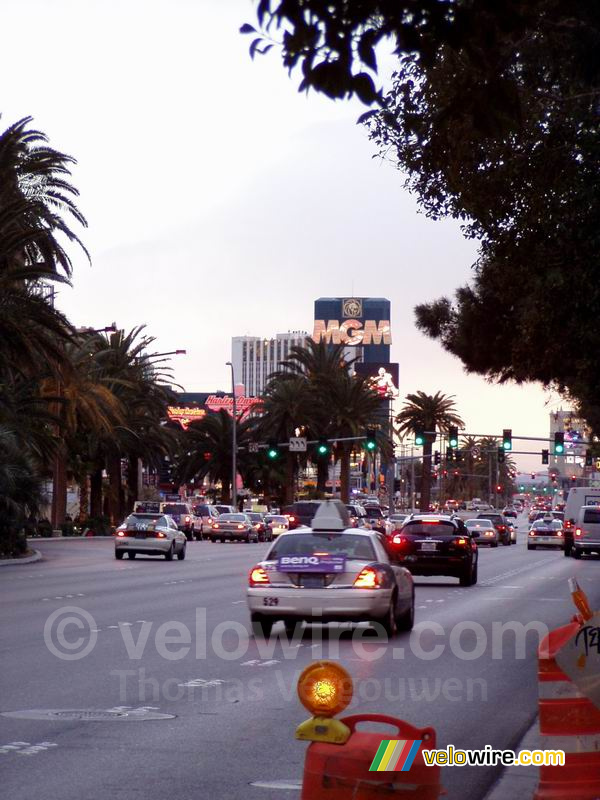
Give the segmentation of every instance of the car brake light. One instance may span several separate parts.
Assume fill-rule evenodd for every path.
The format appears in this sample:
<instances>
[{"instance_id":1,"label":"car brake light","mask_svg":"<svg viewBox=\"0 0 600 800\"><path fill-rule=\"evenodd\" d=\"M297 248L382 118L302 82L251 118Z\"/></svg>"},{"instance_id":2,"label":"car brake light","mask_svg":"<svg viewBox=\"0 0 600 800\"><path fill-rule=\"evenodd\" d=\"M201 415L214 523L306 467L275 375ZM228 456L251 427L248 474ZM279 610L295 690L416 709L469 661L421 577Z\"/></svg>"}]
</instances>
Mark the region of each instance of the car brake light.
<instances>
[{"instance_id":1,"label":"car brake light","mask_svg":"<svg viewBox=\"0 0 600 800\"><path fill-rule=\"evenodd\" d=\"M365 567L356 578L354 582L354 587L358 588L375 589L380 587L381 583L381 575L377 570L371 567Z\"/></svg>"},{"instance_id":2,"label":"car brake light","mask_svg":"<svg viewBox=\"0 0 600 800\"><path fill-rule=\"evenodd\" d=\"M122 537L124 537L126 534L126 532L121 530L119 531L117 531L117 536Z\"/></svg>"},{"instance_id":3,"label":"car brake light","mask_svg":"<svg viewBox=\"0 0 600 800\"><path fill-rule=\"evenodd\" d=\"M288 515L288 519L290 522L294 522L295 521L295 517L292 515Z\"/></svg>"},{"instance_id":4,"label":"car brake light","mask_svg":"<svg viewBox=\"0 0 600 800\"><path fill-rule=\"evenodd\" d=\"M570 528L572 527L572 523L571 520L566 520L564 524L565 529L566 528Z\"/></svg>"},{"instance_id":5,"label":"car brake light","mask_svg":"<svg viewBox=\"0 0 600 800\"><path fill-rule=\"evenodd\" d=\"M244 524L240 523L238 523L237 528L240 529L244 529Z\"/></svg>"},{"instance_id":6,"label":"car brake light","mask_svg":"<svg viewBox=\"0 0 600 800\"><path fill-rule=\"evenodd\" d=\"M160 531L157 532L157 537L160 538L166 538L167 535L164 533Z\"/></svg>"},{"instance_id":7,"label":"car brake light","mask_svg":"<svg viewBox=\"0 0 600 800\"><path fill-rule=\"evenodd\" d=\"M558 531L557 534L558 537L562 537L563 534L562 531Z\"/></svg>"},{"instance_id":8,"label":"car brake light","mask_svg":"<svg viewBox=\"0 0 600 800\"><path fill-rule=\"evenodd\" d=\"M535 536L535 532L534 531L530 531L529 534L531 536Z\"/></svg>"},{"instance_id":9,"label":"car brake light","mask_svg":"<svg viewBox=\"0 0 600 800\"><path fill-rule=\"evenodd\" d=\"M262 585L269 584L270 582L269 578L266 572L263 567L259 566L255 566L249 573L249 586Z\"/></svg>"},{"instance_id":10,"label":"car brake light","mask_svg":"<svg viewBox=\"0 0 600 800\"><path fill-rule=\"evenodd\" d=\"M580 528L576 528L575 531L575 536L581 536L582 534L582 530Z\"/></svg>"},{"instance_id":11,"label":"car brake light","mask_svg":"<svg viewBox=\"0 0 600 800\"><path fill-rule=\"evenodd\" d=\"M394 535L392 540L394 544L403 544L407 542L407 538L399 534L395 534L397 535Z\"/></svg>"},{"instance_id":12,"label":"car brake light","mask_svg":"<svg viewBox=\"0 0 600 800\"><path fill-rule=\"evenodd\" d=\"M190 516L186 516L184 521L189 523L191 519Z\"/></svg>"},{"instance_id":13,"label":"car brake light","mask_svg":"<svg viewBox=\"0 0 600 800\"><path fill-rule=\"evenodd\" d=\"M454 540L455 545L459 546L463 546L467 545L467 540L463 537L459 537Z\"/></svg>"}]
</instances>

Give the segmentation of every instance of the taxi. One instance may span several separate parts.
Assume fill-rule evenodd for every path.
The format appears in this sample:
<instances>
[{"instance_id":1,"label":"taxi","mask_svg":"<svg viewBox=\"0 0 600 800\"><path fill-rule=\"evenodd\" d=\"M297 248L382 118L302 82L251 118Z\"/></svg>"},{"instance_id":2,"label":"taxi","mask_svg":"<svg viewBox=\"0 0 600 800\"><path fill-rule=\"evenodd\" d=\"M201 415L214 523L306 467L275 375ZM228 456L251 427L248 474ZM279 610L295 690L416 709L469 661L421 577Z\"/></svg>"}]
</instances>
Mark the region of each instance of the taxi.
<instances>
[{"instance_id":1,"label":"taxi","mask_svg":"<svg viewBox=\"0 0 600 800\"><path fill-rule=\"evenodd\" d=\"M312 526L282 533L267 551L265 558L249 570L247 600L254 635L268 637L276 621L283 621L287 631L294 631L297 623L362 622L378 623L390 638L399 631L412 629L414 618L414 587L411 573L406 568L391 561L387 553L384 537L370 530L351 527L348 511L341 502L333 500L321 503L313 519Z\"/></svg>"}]
</instances>

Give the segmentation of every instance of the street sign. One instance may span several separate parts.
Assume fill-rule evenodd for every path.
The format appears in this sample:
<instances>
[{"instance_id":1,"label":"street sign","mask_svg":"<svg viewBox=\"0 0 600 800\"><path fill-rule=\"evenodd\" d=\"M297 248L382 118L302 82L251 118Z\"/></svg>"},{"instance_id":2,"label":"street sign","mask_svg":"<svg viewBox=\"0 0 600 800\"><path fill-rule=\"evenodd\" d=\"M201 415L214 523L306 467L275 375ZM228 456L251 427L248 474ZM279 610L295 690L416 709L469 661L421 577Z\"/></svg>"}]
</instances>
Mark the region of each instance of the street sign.
<instances>
[{"instance_id":1,"label":"street sign","mask_svg":"<svg viewBox=\"0 0 600 800\"><path fill-rule=\"evenodd\" d=\"M481 449L477 446L473 446L475 447L472 447L470 452L471 452L472 457L476 459L480 457L481 453Z\"/></svg>"},{"instance_id":2,"label":"street sign","mask_svg":"<svg viewBox=\"0 0 600 800\"><path fill-rule=\"evenodd\" d=\"M289 452L307 452L307 439L304 437L292 437L289 441Z\"/></svg>"},{"instance_id":3,"label":"street sign","mask_svg":"<svg viewBox=\"0 0 600 800\"><path fill-rule=\"evenodd\" d=\"M248 445L248 451L251 453L258 453L259 451L259 447L258 443L254 442L250 442Z\"/></svg>"}]
</instances>

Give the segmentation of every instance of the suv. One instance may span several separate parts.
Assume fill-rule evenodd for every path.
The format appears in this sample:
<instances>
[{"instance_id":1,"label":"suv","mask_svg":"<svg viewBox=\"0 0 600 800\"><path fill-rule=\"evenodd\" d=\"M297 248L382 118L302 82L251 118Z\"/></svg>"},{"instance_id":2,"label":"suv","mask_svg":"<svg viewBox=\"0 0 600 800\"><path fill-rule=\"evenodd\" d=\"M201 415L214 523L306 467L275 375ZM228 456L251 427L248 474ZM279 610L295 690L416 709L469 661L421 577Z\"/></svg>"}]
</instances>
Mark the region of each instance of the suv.
<instances>
[{"instance_id":1,"label":"suv","mask_svg":"<svg viewBox=\"0 0 600 800\"><path fill-rule=\"evenodd\" d=\"M461 518L427 514L410 516L400 530L388 539L388 551L392 559L406 567L413 574L432 576L448 575L458 578L461 586L470 586L477 583L478 561L478 550L474 540L480 535L475 532L469 533Z\"/></svg>"},{"instance_id":2,"label":"suv","mask_svg":"<svg viewBox=\"0 0 600 800\"><path fill-rule=\"evenodd\" d=\"M600 555L600 506L594 505L587 505L580 508L577 518L570 550L570 554L575 558L580 558L582 554L594 552Z\"/></svg>"},{"instance_id":3,"label":"suv","mask_svg":"<svg viewBox=\"0 0 600 800\"><path fill-rule=\"evenodd\" d=\"M382 510L379 505L369 504L365 504L364 508L366 516L365 520L369 525L370 528L374 530L386 534L386 521Z\"/></svg>"},{"instance_id":4,"label":"suv","mask_svg":"<svg viewBox=\"0 0 600 800\"><path fill-rule=\"evenodd\" d=\"M511 544L511 539L510 530L506 519L501 513L483 512L478 514L476 518L481 519L490 520L494 526L498 533L499 542L506 546Z\"/></svg>"},{"instance_id":5,"label":"suv","mask_svg":"<svg viewBox=\"0 0 600 800\"><path fill-rule=\"evenodd\" d=\"M284 506L281 510L281 515L288 517L289 527L289 531L303 525L309 527L311 526L313 518L317 512L321 504L319 501L298 501L290 505Z\"/></svg>"},{"instance_id":6,"label":"suv","mask_svg":"<svg viewBox=\"0 0 600 800\"><path fill-rule=\"evenodd\" d=\"M188 541L193 540L195 527L194 520L195 516L190 505L184 502L162 502L160 509L160 513L172 517L176 524L179 530L184 532Z\"/></svg>"},{"instance_id":7,"label":"suv","mask_svg":"<svg viewBox=\"0 0 600 800\"><path fill-rule=\"evenodd\" d=\"M198 503L193 506L193 510L196 518L195 533L196 540L201 540L208 537L213 524L219 518L219 512L213 505L202 503Z\"/></svg>"}]
</instances>

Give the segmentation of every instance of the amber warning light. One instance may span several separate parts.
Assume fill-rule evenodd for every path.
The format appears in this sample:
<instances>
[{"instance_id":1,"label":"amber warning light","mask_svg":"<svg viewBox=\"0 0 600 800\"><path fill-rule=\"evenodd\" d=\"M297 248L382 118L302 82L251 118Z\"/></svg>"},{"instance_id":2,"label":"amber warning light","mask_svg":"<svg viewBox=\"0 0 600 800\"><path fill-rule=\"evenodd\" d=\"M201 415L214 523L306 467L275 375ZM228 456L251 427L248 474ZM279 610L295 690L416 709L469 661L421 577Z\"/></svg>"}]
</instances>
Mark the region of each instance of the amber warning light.
<instances>
[{"instance_id":1,"label":"amber warning light","mask_svg":"<svg viewBox=\"0 0 600 800\"><path fill-rule=\"evenodd\" d=\"M326 661L317 661L305 668L299 677L297 690L300 701L314 716L300 725L296 732L296 739L344 744L350 736L350 729L341 721L333 718L335 714L342 712L350 703L353 695L353 684L349 673L336 662Z\"/></svg>"}]
</instances>

